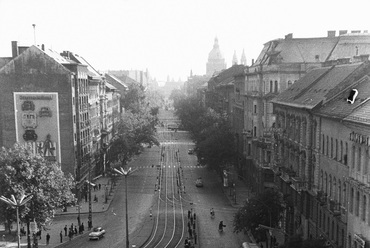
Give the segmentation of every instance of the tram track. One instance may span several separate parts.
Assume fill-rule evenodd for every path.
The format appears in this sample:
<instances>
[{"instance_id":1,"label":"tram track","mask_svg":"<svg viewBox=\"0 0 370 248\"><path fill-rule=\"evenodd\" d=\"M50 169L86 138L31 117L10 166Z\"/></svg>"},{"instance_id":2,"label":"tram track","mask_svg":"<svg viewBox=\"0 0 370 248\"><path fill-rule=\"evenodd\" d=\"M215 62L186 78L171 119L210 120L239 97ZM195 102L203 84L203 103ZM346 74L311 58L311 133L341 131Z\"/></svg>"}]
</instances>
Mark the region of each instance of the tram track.
<instances>
[{"instance_id":1,"label":"tram track","mask_svg":"<svg viewBox=\"0 0 370 248\"><path fill-rule=\"evenodd\" d=\"M178 149L172 138L173 132L161 132L159 136L161 144L160 163L160 167L158 175L158 183L157 181L158 189L157 193L158 195L154 229L151 236L147 242L140 247L144 248L174 248L179 247L184 237L185 227L185 223L183 211L180 173L177 172L179 167L178 158Z\"/></svg>"}]
</instances>

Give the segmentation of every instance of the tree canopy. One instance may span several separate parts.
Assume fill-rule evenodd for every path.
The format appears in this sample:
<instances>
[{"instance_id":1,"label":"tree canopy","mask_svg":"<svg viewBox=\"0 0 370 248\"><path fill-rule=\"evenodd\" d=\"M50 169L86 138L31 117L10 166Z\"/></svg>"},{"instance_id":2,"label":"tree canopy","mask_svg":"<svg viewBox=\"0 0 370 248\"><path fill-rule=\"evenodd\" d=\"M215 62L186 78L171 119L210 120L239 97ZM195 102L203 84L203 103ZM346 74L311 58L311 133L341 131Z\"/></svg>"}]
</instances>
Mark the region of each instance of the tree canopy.
<instances>
[{"instance_id":1,"label":"tree canopy","mask_svg":"<svg viewBox=\"0 0 370 248\"><path fill-rule=\"evenodd\" d=\"M234 232L243 232L245 233L250 230L254 236L262 240L266 239L265 234L267 230L259 228L259 224L271 227L278 227L281 216L284 209L284 201L282 195L277 192L273 190L265 190L264 192L248 200L243 207L242 206L234 216L233 224L234 228ZM271 217L271 223L269 222Z\"/></svg>"},{"instance_id":2,"label":"tree canopy","mask_svg":"<svg viewBox=\"0 0 370 248\"><path fill-rule=\"evenodd\" d=\"M71 190L74 184L72 175L65 175L58 164L49 162L39 155L35 155L27 149L27 147L15 143L14 147L7 149L3 147L0 152L0 195L8 198L13 194L18 200L22 194L32 194L33 196L30 202L25 206L20 208L20 217L24 222L26 216L34 218L38 224L42 225L53 217L55 209L64 205L75 202L75 197ZM6 203L0 202L0 207L2 214L0 217L0 221L10 223L16 219L15 210L8 206Z\"/></svg>"}]
</instances>

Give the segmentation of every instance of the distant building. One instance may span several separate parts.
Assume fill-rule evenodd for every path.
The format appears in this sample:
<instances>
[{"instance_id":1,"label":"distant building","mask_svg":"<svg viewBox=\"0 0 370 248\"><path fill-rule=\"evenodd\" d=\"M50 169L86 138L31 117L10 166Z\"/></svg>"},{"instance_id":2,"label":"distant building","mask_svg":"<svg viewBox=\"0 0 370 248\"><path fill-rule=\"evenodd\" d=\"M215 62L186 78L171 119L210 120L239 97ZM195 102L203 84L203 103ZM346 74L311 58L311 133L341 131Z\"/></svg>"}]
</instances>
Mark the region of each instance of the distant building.
<instances>
[{"instance_id":1,"label":"distant building","mask_svg":"<svg viewBox=\"0 0 370 248\"><path fill-rule=\"evenodd\" d=\"M212 76L215 72L219 72L225 69L226 69L226 63L222 53L221 53L218 42L218 38L216 37L214 41L213 49L209 52L208 61L206 65L206 75L208 76Z\"/></svg>"}]
</instances>

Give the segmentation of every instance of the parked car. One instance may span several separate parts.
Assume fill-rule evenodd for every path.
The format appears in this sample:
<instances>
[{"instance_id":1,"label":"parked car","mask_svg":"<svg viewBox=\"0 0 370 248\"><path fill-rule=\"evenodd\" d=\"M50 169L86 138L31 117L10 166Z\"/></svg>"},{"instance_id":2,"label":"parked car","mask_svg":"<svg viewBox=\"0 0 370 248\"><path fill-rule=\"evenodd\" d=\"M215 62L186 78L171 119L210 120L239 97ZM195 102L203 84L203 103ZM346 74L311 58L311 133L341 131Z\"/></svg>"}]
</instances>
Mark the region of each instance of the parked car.
<instances>
[{"instance_id":1,"label":"parked car","mask_svg":"<svg viewBox=\"0 0 370 248\"><path fill-rule=\"evenodd\" d=\"M105 231L102 227L97 227L93 228L93 231L89 233L89 239L91 240L95 239L99 240L100 238L104 237Z\"/></svg>"},{"instance_id":2,"label":"parked car","mask_svg":"<svg viewBox=\"0 0 370 248\"><path fill-rule=\"evenodd\" d=\"M200 176L196 181L196 187L203 187L203 184L202 179Z\"/></svg>"},{"instance_id":3,"label":"parked car","mask_svg":"<svg viewBox=\"0 0 370 248\"><path fill-rule=\"evenodd\" d=\"M194 149L189 149L188 152L188 154L194 154Z\"/></svg>"}]
</instances>

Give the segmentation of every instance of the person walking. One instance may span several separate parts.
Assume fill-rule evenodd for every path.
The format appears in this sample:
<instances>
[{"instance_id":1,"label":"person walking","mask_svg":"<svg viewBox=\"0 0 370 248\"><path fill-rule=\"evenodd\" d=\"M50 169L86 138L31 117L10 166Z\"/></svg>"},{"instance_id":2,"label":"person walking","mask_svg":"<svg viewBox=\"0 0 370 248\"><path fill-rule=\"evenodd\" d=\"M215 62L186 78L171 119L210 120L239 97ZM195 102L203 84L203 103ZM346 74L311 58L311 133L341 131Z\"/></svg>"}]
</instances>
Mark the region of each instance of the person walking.
<instances>
[{"instance_id":1,"label":"person walking","mask_svg":"<svg viewBox=\"0 0 370 248\"><path fill-rule=\"evenodd\" d=\"M47 232L46 239L46 245L49 245L50 238L50 234L48 233Z\"/></svg>"},{"instance_id":2,"label":"person walking","mask_svg":"<svg viewBox=\"0 0 370 248\"><path fill-rule=\"evenodd\" d=\"M61 231L60 234L60 243L64 242L63 241L63 231Z\"/></svg>"},{"instance_id":3,"label":"person walking","mask_svg":"<svg viewBox=\"0 0 370 248\"><path fill-rule=\"evenodd\" d=\"M82 228L82 234L84 231L84 223L82 221L81 230Z\"/></svg>"}]
</instances>

